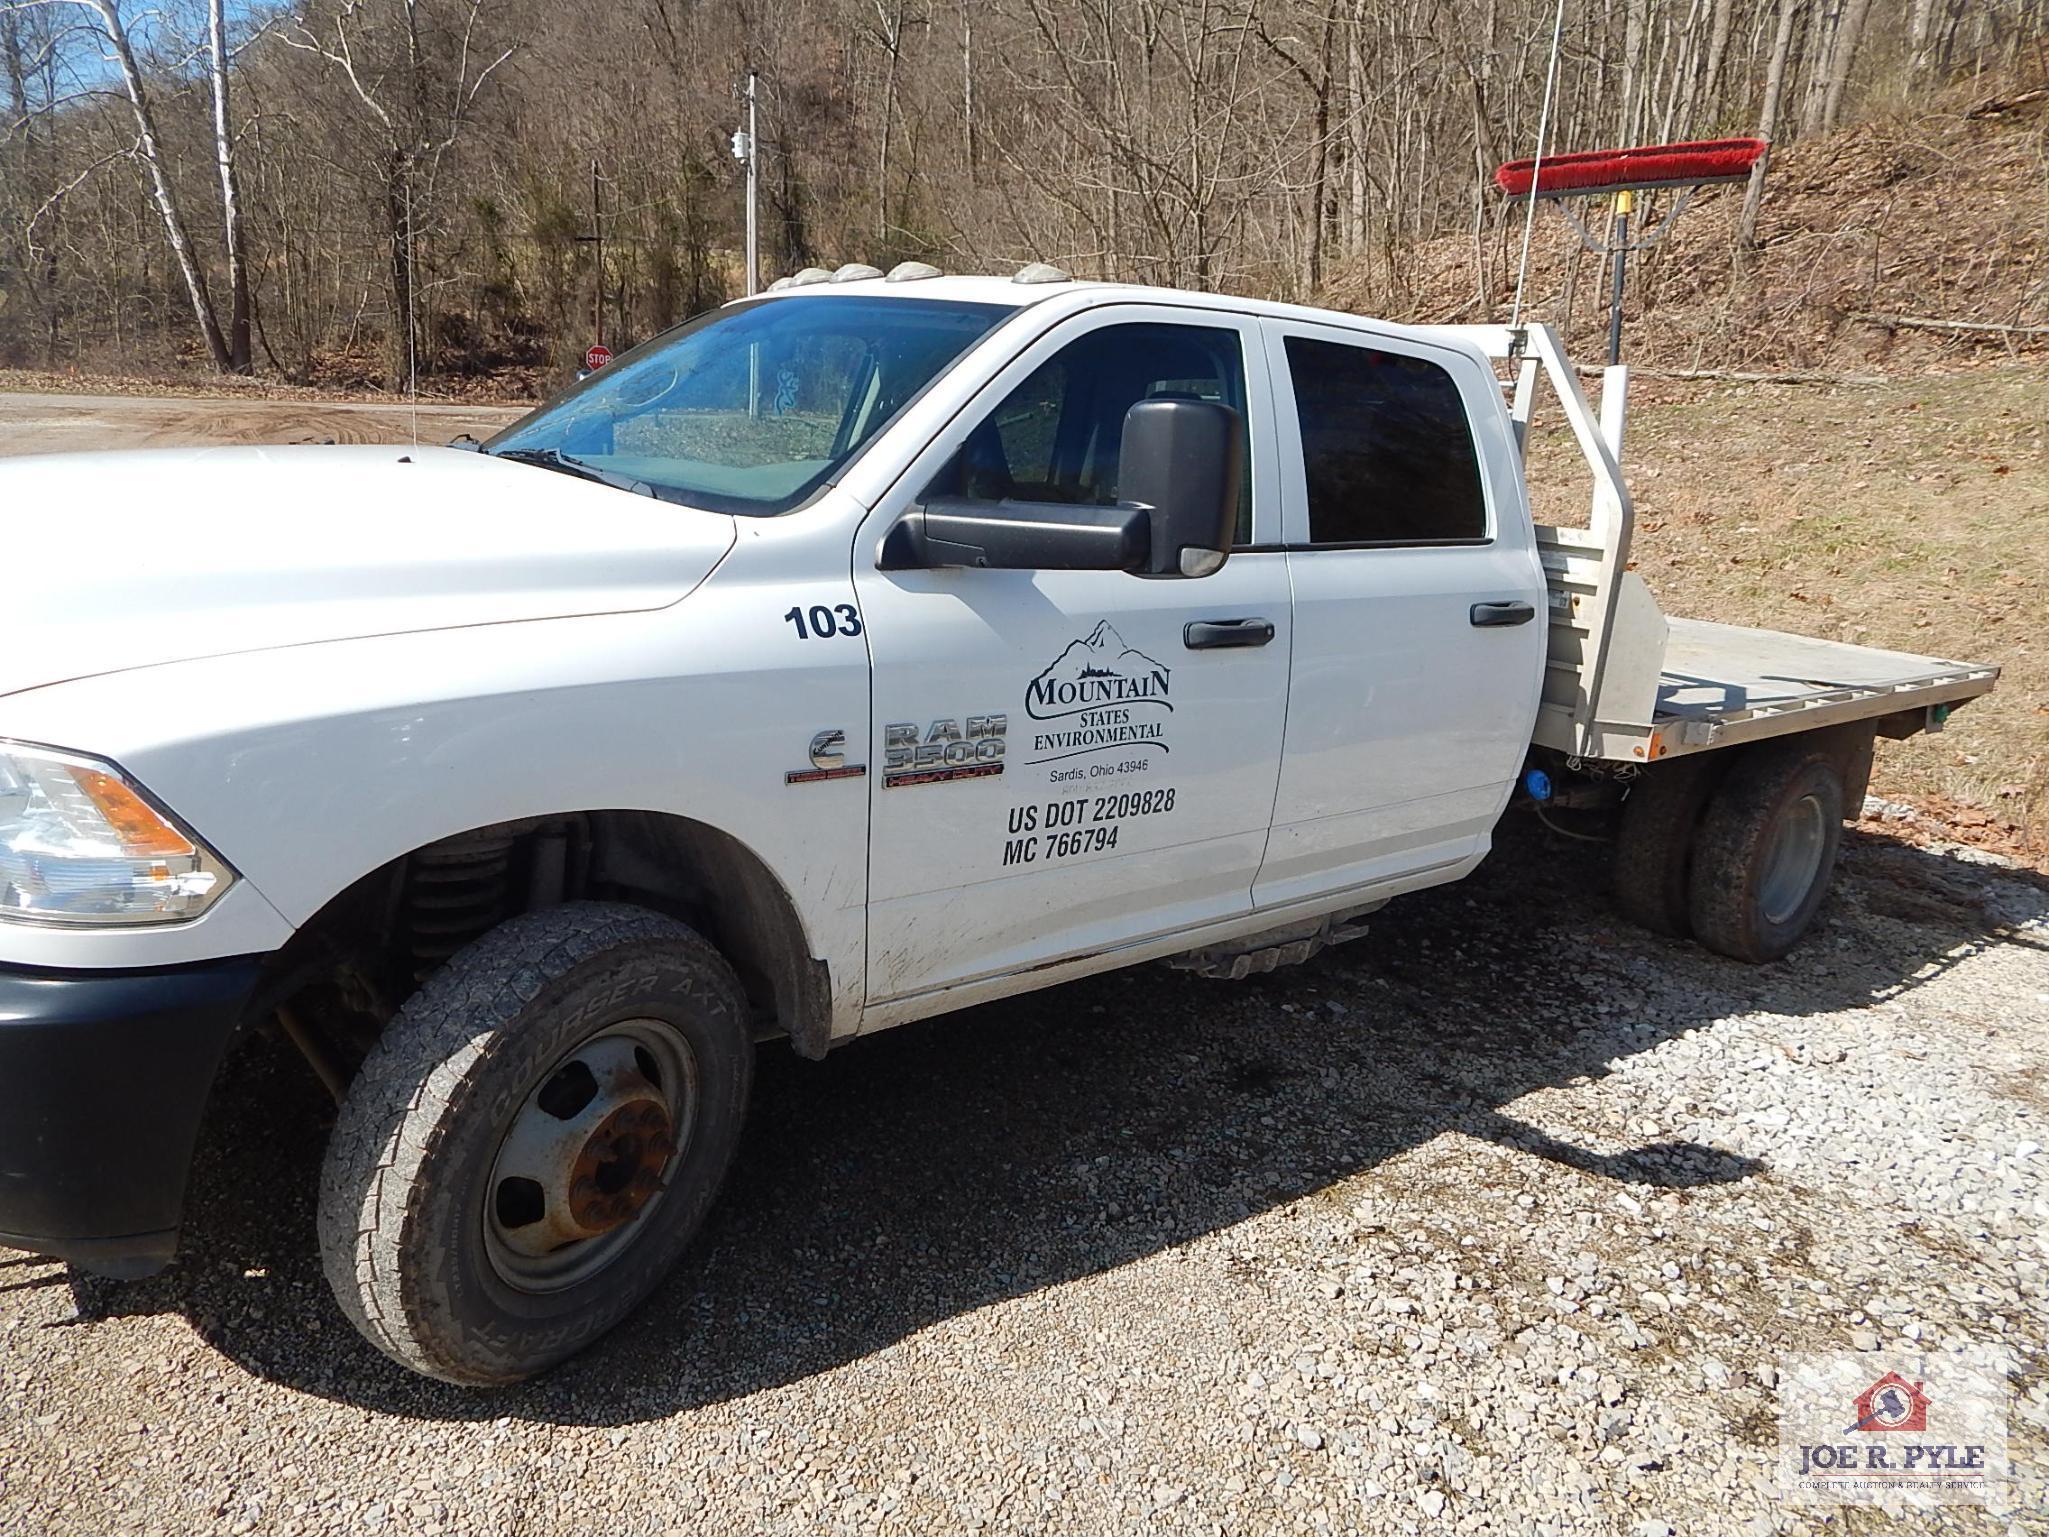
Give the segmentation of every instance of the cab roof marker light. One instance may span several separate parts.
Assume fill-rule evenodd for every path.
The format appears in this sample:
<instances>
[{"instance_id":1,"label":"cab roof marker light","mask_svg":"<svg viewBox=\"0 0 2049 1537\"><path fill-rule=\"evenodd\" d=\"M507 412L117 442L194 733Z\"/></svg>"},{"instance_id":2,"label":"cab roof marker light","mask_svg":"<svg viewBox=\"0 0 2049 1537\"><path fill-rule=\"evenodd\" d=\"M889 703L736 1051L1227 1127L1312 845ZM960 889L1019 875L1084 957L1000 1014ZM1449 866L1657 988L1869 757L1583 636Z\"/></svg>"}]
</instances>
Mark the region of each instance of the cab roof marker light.
<instances>
[{"instance_id":1,"label":"cab roof marker light","mask_svg":"<svg viewBox=\"0 0 2049 1537\"><path fill-rule=\"evenodd\" d=\"M1044 284L1068 282L1072 280L1070 274L1064 270L1043 262L1033 262L1023 266L1010 280L1018 284Z\"/></svg>"},{"instance_id":2,"label":"cab roof marker light","mask_svg":"<svg viewBox=\"0 0 2049 1537\"><path fill-rule=\"evenodd\" d=\"M896 265L886 274L886 281L893 283L915 281L943 276L941 269L921 261L907 260Z\"/></svg>"},{"instance_id":3,"label":"cab roof marker light","mask_svg":"<svg viewBox=\"0 0 2049 1537\"><path fill-rule=\"evenodd\" d=\"M775 292L787 289L792 285L793 279L789 275L777 279L768 285L767 292Z\"/></svg>"},{"instance_id":4,"label":"cab roof marker light","mask_svg":"<svg viewBox=\"0 0 2049 1537\"><path fill-rule=\"evenodd\" d=\"M848 263L840 267L832 274L831 282L840 283L869 280L884 277L880 268L864 263Z\"/></svg>"},{"instance_id":5,"label":"cab roof marker light","mask_svg":"<svg viewBox=\"0 0 2049 1537\"><path fill-rule=\"evenodd\" d=\"M786 281L790 287L809 286L829 281L833 275L826 269L814 266L807 267L792 275Z\"/></svg>"}]
</instances>

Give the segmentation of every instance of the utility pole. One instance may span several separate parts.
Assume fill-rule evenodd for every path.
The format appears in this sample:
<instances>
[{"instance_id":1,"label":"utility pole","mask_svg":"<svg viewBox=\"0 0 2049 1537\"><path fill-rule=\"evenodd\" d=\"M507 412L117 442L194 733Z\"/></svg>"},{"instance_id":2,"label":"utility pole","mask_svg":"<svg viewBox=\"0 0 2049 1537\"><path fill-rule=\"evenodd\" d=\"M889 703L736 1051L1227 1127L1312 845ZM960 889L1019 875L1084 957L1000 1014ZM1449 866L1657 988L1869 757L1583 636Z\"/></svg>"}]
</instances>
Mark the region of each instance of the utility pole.
<instances>
[{"instance_id":1,"label":"utility pole","mask_svg":"<svg viewBox=\"0 0 2049 1537\"><path fill-rule=\"evenodd\" d=\"M593 310L594 328L593 344L598 347L604 346L604 330L603 309L605 293L605 276L600 189L600 168L598 159L594 157L590 163L591 183L591 230L571 237L575 242L593 244L595 261Z\"/></svg>"},{"instance_id":2,"label":"utility pole","mask_svg":"<svg viewBox=\"0 0 2049 1537\"><path fill-rule=\"evenodd\" d=\"M604 340L603 311L605 275L604 254L600 199L600 174L598 160L594 157L591 162L592 225L595 256L594 311L594 343L602 347Z\"/></svg>"},{"instance_id":3,"label":"utility pole","mask_svg":"<svg viewBox=\"0 0 2049 1537\"><path fill-rule=\"evenodd\" d=\"M746 127L732 136L732 153L745 165L745 271L746 293L749 297L759 291L758 226L758 181L757 72L750 70L747 76L745 95L747 114Z\"/></svg>"}]
</instances>

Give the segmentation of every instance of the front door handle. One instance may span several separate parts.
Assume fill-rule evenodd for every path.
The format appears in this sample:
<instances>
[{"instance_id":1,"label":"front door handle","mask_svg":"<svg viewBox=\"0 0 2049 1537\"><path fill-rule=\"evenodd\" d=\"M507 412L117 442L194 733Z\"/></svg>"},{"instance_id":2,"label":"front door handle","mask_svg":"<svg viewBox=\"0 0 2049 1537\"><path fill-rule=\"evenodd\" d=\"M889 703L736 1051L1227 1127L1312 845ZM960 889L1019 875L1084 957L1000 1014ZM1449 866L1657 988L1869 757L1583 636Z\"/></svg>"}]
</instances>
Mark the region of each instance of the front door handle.
<instances>
[{"instance_id":1,"label":"front door handle","mask_svg":"<svg viewBox=\"0 0 2049 1537\"><path fill-rule=\"evenodd\" d=\"M1184 643L1187 649L1204 649L1258 647L1270 643L1276 636L1275 624L1263 618L1233 618L1188 622L1184 628Z\"/></svg>"},{"instance_id":2,"label":"front door handle","mask_svg":"<svg viewBox=\"0 0 2049 1537\"><path fill-rule=\"evenodd\" d=\"M1474 627L1504 627L1521 625L1534 619L1535 609L1530 603L1521 601L1491 601L1472 604L1469 612L1470 622Z\"/></svg>"}]
</instances>

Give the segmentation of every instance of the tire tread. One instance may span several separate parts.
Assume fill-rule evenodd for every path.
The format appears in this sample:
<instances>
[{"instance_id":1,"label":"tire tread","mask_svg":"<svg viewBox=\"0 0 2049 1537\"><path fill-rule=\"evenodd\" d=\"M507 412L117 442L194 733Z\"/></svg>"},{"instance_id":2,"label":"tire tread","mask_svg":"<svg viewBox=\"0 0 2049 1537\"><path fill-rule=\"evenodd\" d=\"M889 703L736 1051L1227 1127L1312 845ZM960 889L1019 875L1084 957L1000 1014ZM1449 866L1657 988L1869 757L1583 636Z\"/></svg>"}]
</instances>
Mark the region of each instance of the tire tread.
<instances>
[{"instance_id":1,"label":"tire tread","mask_svg":"<svg viewBox=\"0 0 2049 1537\"><path fill-rule=\"evenodd\" d=\"M523 1376L481 1373L440 1346L454 1324L426 1266L418 1266L412 1234L423 1205L436 1198L418 1177L451 1133L472 1088L472 1070L495 1036L539 1000L553 982L587 959L627 946L651 943L682 951L711 984L740 998L739 982L719 951L681 922L631 904L578 901L513 917L459 951L406 1002L367 1057L338 1114L322 1169L318 1206L319 1247L330 1286L349 1321L385 1354L417 1372L462 1384L493 1385ZM396 1104L387 1089L405 1082L414 1087Z\"/></svg>"}]
</instances>

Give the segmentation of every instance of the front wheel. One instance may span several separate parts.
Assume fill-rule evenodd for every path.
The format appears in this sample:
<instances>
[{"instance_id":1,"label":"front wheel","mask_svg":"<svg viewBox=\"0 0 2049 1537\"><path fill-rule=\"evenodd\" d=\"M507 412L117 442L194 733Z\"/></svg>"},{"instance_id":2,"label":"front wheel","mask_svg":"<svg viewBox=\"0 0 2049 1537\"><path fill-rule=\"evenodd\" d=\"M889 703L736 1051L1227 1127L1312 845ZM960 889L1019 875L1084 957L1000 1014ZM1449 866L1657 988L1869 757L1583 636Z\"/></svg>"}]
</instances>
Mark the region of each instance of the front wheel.
<instances>
[{"instance_id":1,"label":"front wheel","mask_svg":"<svg viewBox=\"0 0 2049 1537\"><path fill-rule=\"evenodd\" d=\"M560 1362L618 1323L661 1282L700 1225L732 1161L751 1085L753 1054L745 1000L729 966L704 940L676 921L625 904L573 903L512 918L458 953L399 1011L348 1092L328 1147L319 1200L319 1235L326 1275L347 1317L376 1347L412 1370L458 1384L484 1386L512 1383Z\"/></svg>"}]
</instances>

